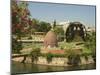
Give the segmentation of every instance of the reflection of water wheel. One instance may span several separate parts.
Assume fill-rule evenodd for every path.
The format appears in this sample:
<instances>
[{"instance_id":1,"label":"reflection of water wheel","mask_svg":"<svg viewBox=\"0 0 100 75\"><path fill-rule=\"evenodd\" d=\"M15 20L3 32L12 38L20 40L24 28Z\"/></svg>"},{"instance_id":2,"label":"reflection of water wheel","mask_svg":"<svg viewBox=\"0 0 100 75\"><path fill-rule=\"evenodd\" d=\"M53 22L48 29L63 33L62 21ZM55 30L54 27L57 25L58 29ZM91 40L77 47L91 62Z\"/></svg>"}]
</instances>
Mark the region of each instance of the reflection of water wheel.
<instances>
[{"instance_id":1,"label":"reflection of water wheel","mask_svg":"<svg viewBox=\"0 0 100 75\"><path fill-rule=\"evenodd\" d=\"M84 25L79 22L71 22L68 27L66 31L66 40L67 42L72 41L85 41L86 33L86 29Z\"/></svg>"}]
</instances>

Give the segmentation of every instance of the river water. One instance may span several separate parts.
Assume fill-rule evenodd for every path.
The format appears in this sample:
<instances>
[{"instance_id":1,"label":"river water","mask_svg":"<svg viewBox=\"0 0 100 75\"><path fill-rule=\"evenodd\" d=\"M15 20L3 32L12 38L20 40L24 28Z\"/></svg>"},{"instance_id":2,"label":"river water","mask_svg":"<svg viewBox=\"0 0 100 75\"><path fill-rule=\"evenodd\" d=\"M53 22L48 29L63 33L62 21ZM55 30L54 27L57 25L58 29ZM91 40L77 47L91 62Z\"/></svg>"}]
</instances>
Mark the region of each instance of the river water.
<instances>
[{"instance_id":1,"label":"river water","mask_svg":"<svg viewBox=\"0 0 100 75\"><path fill-rule=\"evenodd\" d=\"M95 69L96 67L96 65L95 64L91 64L78 66L70 66L66 67L56 66L51 66L41 65L31 64L33 63L30 64L26 63L12 62L11 71L12 74L22 74L26 73L24 74L29 73L34 73L47 72L52 72L63 71L67 71L80 70L84 70Z\"/></svg>"}]
</instances>

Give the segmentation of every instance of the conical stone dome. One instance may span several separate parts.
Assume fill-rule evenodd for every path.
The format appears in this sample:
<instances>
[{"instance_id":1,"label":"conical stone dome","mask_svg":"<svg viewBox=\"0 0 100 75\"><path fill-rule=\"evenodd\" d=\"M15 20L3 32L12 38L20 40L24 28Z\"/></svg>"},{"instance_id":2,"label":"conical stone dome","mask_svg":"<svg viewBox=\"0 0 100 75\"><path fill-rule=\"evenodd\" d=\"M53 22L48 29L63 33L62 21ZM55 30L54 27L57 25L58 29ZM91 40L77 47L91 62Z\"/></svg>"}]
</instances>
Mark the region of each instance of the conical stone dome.
<instances>
[{"instance_id":1,"label":"conical stone dome","mask_svg":"<svg viewBox=\"0 0 100 75\"><path fill-rule=\"evenodd\" d=\"M57 36L54 31L49 31L46 35L44 39L44 46L47 47L56 47L58 44L57 40Z\"/></svg>"}]
</instances>

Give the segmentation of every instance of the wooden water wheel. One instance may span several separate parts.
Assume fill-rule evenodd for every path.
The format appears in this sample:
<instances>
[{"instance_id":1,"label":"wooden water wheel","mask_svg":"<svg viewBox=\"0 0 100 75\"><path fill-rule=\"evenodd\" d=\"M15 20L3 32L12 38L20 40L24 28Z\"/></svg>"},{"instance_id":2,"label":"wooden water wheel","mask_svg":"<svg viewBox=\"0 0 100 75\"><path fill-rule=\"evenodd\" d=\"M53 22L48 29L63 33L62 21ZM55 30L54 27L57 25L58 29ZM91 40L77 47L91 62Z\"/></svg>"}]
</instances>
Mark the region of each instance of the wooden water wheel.
<instances>
[{"instance_id":1,"label":"wooden water wheel","mask_svg":"<svg viewBox=\"0 0 100 75\"><path fill-rule=\"evenodd\" d=\"M71 22L67 28L66 31L66 41L68 42L75 41L79 42L77 41L85 41L86 33L86 29L84 25L79 22Z\"/></svg>"}]
</instances>

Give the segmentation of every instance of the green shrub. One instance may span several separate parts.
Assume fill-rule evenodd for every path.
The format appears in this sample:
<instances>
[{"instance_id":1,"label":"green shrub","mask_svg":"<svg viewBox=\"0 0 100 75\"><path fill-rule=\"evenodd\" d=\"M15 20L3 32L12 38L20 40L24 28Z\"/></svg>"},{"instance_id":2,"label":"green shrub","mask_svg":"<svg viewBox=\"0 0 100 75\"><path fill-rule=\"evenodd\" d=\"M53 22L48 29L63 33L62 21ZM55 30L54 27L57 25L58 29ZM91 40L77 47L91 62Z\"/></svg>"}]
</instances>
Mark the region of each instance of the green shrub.
<instances>
[{"instance_id":1,"label":"green shrub","mask_svg":"<svg viewBox=\"0 0 100 75\"><path fill-rule=\"evenodd\" d=\"M49 64L52 60L53 56L51 53L47 53L46 57Z\"/></svg>"},{"instance_id":2,"label":"green shrub","mask_svg":"<svg viewBox=\"0 0 100 75\"><path fill-rule=\"evenodd\" d=\"M31 40L32 38L32 36L30 36L29 35L28 40Z\"/></svg>"},{"instance_id":3,"label":"green shrub","mask_svg":"<svg viewBox=\"0 0 100 75\"><path fill-rule=\"evenodd\" d=\"M80 62L80 55L73 50L67 50L66 53L66 57L67 57L69 61L68 60L68 64L73 65L78 65Z\"/></svg>"},{"instance_id":4,"label":"green shrub","mask_svg":"<svg viewBox=\"0 0 100 75\"><path fill-rule=\"evenodd\" d=\"M30 55L33 63L35 60L37 63L38 58L40 55L40 48L35 48L35 46L31 52L30 51Z\"/></svg>"},{"instance_id":5,"label":"green shrub","mask_svg":"<svg viewBox=\"0 0 100 75\"><path fill-rule=\"evenodd\" d=\"M18 39L12 38L12 53L20 53L20 49L21 51L23 47L22 45L22 42L21 41L19 42L16 40Z\"/></svg>"}]
</instances>

